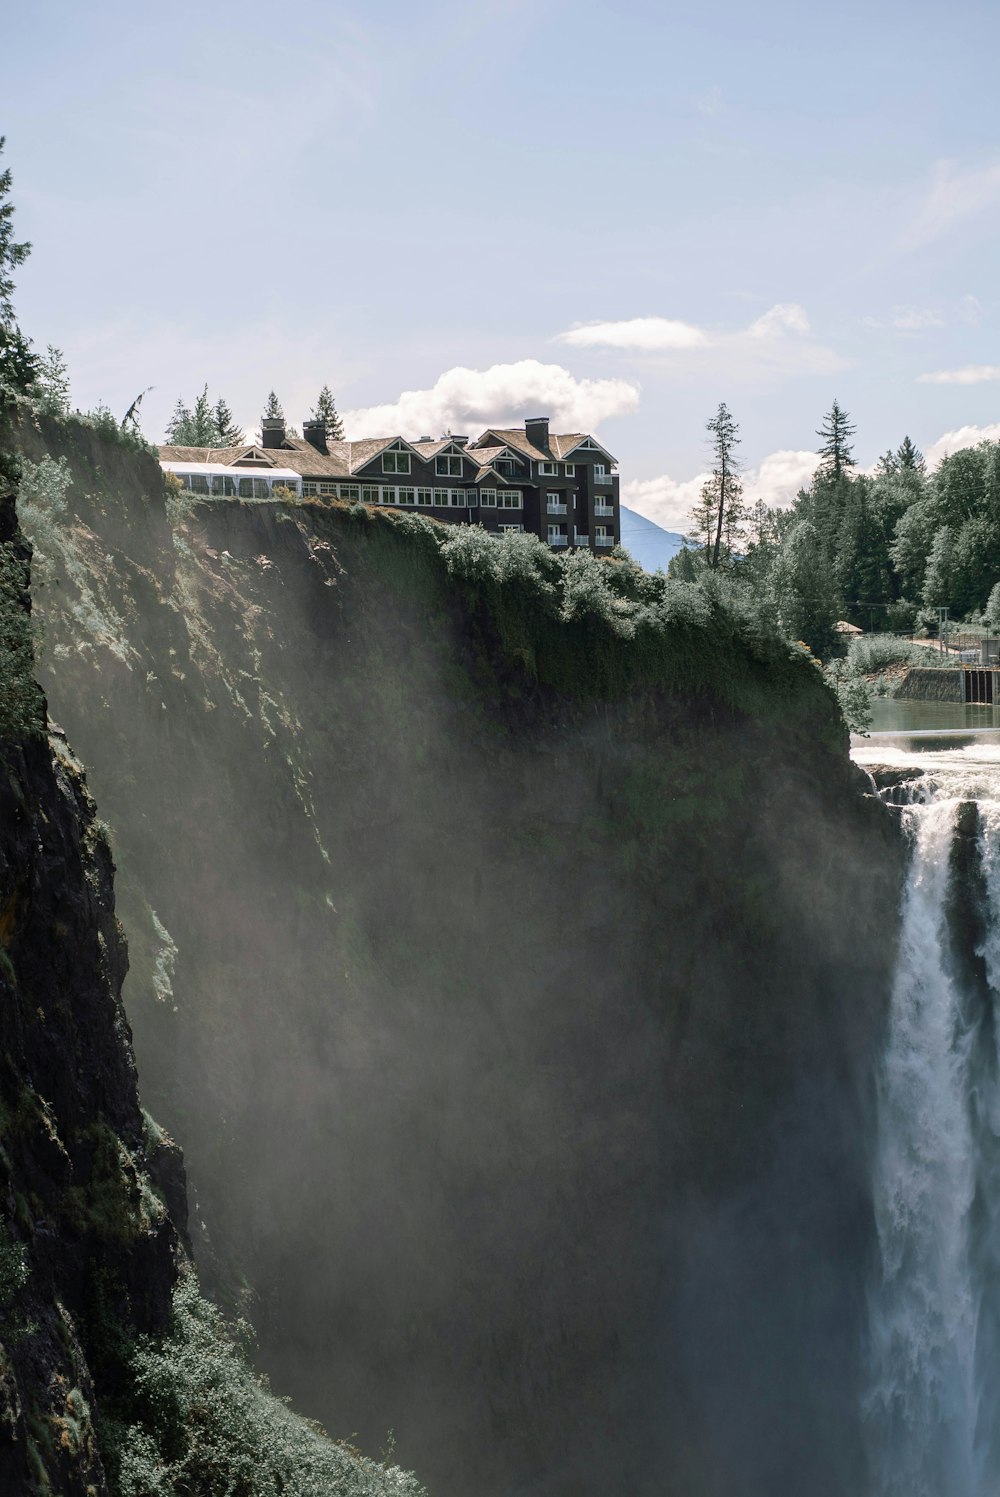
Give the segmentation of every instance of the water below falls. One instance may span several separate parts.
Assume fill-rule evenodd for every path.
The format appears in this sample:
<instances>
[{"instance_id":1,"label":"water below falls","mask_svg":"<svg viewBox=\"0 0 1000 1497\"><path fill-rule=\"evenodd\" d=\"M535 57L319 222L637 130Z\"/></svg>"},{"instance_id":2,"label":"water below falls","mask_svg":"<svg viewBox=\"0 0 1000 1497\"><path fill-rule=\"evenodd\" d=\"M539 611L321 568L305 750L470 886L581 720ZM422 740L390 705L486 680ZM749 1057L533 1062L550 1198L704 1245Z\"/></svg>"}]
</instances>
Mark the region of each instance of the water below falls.
<instances>
[{"instance_id":1,"label":"water below falls","mask_svg":"<svg viewBox=\"0 0 1000 1497\"><path fill-rule=\"evenodd\" d=\"M854 754L863 765L887 764L914 774L891 791L913 843L902 913L900 945L884 1051L879 1071L874 1183L879 1259L871 1271L863 1414L872 1469L872 1497L996 1497L1000 1492L1000 911L1000 746L995 739L928 751L869 744Z\"/></svg>"}]
</instances>

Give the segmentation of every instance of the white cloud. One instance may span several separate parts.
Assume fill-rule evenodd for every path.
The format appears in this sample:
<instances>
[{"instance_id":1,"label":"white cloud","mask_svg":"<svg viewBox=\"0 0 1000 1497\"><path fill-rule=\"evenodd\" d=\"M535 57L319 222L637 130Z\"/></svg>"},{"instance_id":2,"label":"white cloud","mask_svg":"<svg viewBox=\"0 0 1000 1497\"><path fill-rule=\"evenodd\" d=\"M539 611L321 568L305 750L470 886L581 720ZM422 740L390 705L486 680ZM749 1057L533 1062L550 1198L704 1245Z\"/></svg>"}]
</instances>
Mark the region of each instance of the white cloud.
<instances>
[{"instance_id":1,"label":"white cloud","mask_svg":"<svg viewBox=\"0 0 1000 1497\"><path fill-rule=\"evenodd\" d=\"M471 435L477 427L521 424L526 416L549 414L554 429L594 431L603 420L635 410L639 401L639 385L622 379L578 379L562 366L526 359L514 363L494 365L482 371L458 366L442 374L431 389L403 391L394 403L343 412L346 434L351 439L400 433L412 439L427 434L437 436L448 430Z\"/></svg>"},{"instance_id":2,"label":"white cloud","mask_svg":"<svg viewBox=\"0 0 1000 1497\"><path fill-rule=\"evenodd\" d=\"M974 446L983 441L1000 441L1000 422L983 426L969 425L947 432L927 448L925 456L929 468L934 468L950 453L966 448Z\"/></svg>"},{"instance_id":3,"label":"white cloud","mask_svg":"<svg viewBox=\"0 0 1000 1497\"><path fill-rule=\"evenodd\" d=\"M788 334L804 336L810 332L810 326L806 313L800 305L793 303L778 303L751 324L747 331L750 336L757 338L766 338Z\"/></svg>"},{"instance_id":4,"label":"white cloud","mask_svg":"<svg viewBox=\"0 0 1000 1497\"><path fill-rule=\"evenodd\" d=\"M974 294L966 294L961 299L959 315L963 321L973 326L979 326L985 319L985 310L980 300Z\"/></svg>"},{"instance_id":5,"label":"white cloud","mask_svg":"<svg viewBox=\"0 0 1000 1497\"><path fill-rule=\"evenodd\" d=\"M892 318L892 326L897 329L905 331L914 331L932 327L942 327L946 324L940 314L929 309L908 308L899 310Z\"/></svg>"},{"instance_id":6,"label":"white cloud","mask_svg":"<svg viewBox=\"0 0 1000 1497\"><path fill-rule=\"evenodd\" d=\"M704 358L713 356L724 359L726 373L735 377L767 371L788 375L829 374L844 368L846 361L832 350L809 339L810 325L804 309L796 303L778 303L745 328L720 332L661 317L646 317L578 325L558 335L556 341L578 346L615 348L640 353L659 353Z\"/></svg>"},{"instance_id":7,"label":"white cloud","mask_svg":"<svg viewBox=\"0 0 1000 1497\"><path fill-rule=\"evenodd\" d=\"M961 368L924 373L918 376L918 383L971 385L994 381L1000 379L1000 366L984 365L970 365Z\"/></svg>"},{"instance_id":8,"label":"white cloud","mask_svg":"<svg viewBox=\"0 0 1000 1497\"><path fill-rule=\"evenodd\" d=\"M704 472L686 480L678 480L666 475L647 480L633 480L623 484L621 490L622 501L634 510L670 530L686 533L691 529L690 512L708 475ZM786 508L790 506L800 489L809 483L819 462L816 452L793 450L780 450L765 457L757 467L749 469L743 475L744 500L752 506L759 498L771 507Z\"/></svg>"},{"instance_id":9,"label":"white cloud","mask_svg":"<svg viewBox=\"0 0 1000 1497\"><path fill-rule=\"evenodd\" d=\"M643 317L615 322L599 322L579 325L559 335L556 341L579 347L603 346L643 351L680 350L707 346L710 340L701 329L685 322L658 317Z\"/></svg>"},{"instance_id":10,"label":"white cloud","mask_svg":"<svg viewBox=\"0 0 1000 1497\"><path fill-rule=\"evenodd\" d=\"M694 102L699 114L707 115L709 119L714 119L716 115L722 113L722 107L725 101L725 96L717 83L713 83L711 88L705 90Z\"/></svg>"},{"instance_id":11,"label":"white cloud","mask_svg":"<svg viewBox=\"0 0 1000 1497\"><path fill-rule=\"evenodd\" d=\"M942 236L963 222L969 220L1000 201L1000 161L963 169L956 161L944 160L935 164L931 184L915 217L904 237L911 247L917 247Z\"/></svg>"}]
</instances>

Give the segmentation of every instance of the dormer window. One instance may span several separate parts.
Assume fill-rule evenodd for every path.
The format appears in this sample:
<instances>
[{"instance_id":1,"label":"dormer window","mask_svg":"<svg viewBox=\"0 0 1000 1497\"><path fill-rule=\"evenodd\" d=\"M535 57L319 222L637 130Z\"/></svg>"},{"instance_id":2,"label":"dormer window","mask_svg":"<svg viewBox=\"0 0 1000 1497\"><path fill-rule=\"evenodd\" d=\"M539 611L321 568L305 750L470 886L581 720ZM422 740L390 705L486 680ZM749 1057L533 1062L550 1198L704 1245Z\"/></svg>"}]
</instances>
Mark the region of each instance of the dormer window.
<instances>
[{"instance_id":1,"label":"dormer window","mask_svg":"<svg viewBox=\"0 0 1000 1497\"><path fill-rule=\"evenodd\" d=\"M439 455L436 459L435 473L440 476L452 476L461 478L463 473L461 457L456 455Z\"/></svg>"},{"instance_id":2,"label":"dormer window","mask_svg":"<svg viewBox=\"0 0 1000 1497\"><path fill-rule=\"evenodd\" d=\"M558 464L550 461L541 461L538 465L538 471L540 476L551 477L557 476L558 472Z\"/></svg>"},{"instance_id":3,"label":"dormer window","mask_svg":"<svg viewBox=\"0 0 1000 1497\"><path fill-rule=\"evenodd\" d=\"M507 476L512 476L514 472L514 464L512 460L508 459L500 459L494 465L497 472Z\"/></svg>"},{"instance_id":4,"label":"dormer window","mask_svg":"<svg viewBox=\"0 0 1000 1497\"><path fill-rule=\"evenodd\" d=\"M382 473L410 474L410 454L402 451L384 451L382 458Z\"/></svg>"}]
</instances>

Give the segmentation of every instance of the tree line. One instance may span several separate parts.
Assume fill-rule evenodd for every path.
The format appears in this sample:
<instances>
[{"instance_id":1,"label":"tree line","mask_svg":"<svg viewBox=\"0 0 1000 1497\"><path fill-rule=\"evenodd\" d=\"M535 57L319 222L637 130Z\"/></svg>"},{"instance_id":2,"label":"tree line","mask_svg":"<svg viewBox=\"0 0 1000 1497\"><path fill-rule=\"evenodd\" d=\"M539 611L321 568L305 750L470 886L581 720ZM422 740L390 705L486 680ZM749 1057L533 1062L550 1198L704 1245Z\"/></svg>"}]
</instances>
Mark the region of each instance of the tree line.
<instances>
[{"instance_id":1,"label":"tree line","mask_svg":"<svg viewBox=\"0 0 1000 1497\"><path fill-rule=\"evenodd\" d=\"M238 426L226 401L220 397L213 403L209 398L207 383L193 405L188 405L182 397L178 399L166 429L166 441L168 445L211 448L221 448L240 445L246 440L243 430ZM324 422L327 440L344 440L343 422L337 411L333 394L328 385L323 385L308 419ZM263 414L265 419L285 420L283 409L274 390L269 393Z\"/></svg>"},{"instance_id":2,"label":"tree line","mask_svg":"<svg viewBox=\"0 0 1000 1497\"><path fill-rule=\"evenodd\" d=\"M932 474L908 435L879 459L872 473L858 473L853 445L856 428L836 399L819 428L818 466L811 482L788 509L746 504L739 460L739 427L724 403L706 425L711 440L712 470L691 513L692 543L670 561L672 576L694 581L709 572L723 573L786 633L822 654L832 647L837 620L889 632L935 631L939 609L948 608L950 616L1000 626L1000 443L987 441L947 456Z\"/></svg>"}]
</instances>

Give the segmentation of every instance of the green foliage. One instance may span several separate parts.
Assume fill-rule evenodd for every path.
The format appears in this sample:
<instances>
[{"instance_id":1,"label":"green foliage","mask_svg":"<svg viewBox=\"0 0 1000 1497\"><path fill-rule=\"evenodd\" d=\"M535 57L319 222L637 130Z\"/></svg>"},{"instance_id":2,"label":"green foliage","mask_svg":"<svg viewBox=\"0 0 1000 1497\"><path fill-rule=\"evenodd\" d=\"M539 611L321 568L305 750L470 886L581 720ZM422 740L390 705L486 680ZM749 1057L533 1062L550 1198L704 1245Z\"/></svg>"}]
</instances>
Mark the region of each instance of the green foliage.
<instances>
[{"instance_id":1,"label":"green foliage","mask_svg":"<svg viewBox=\"0 0 1000 1497\"><path fill-rule=\"evenodd\" d=\"M874 674L895 665L903 664L933 668L938 666L954 668L954 661L927 647L907 640L884 634L853 637L850 643L846 659L848 668L854 672L867 675Z\"/></svg>"},{"instance_id":2,"label":"green foliage","mask_svg":"<svg viewBox=\"0 0 1000 1497\"><path fill-rule=\"evenodd\" d=\"M412 1475L368 1459L346 1446L330 1440L319 1427L298 1417L253 1374L235 1337L216 1308L201 1298L193 1271L186 1270L177 1282L171 1332L161 1340L146 1339L133 1348L129 1356L132 1390L129 1406L105 1424L102 1446L115 1497L169 1497L182 1491L190 1497L421 1497L423 1489ZM249 1328L241 1324L235 1329L245 1337Z\"/></svg>"},{"instance_id":3,"label":"green foliage","mask_svg":"<svg viewBox=\"0 0 1000 1497\"><path fill-rule=\"evenodd\" d=\"M821 470L839 480L846 469L854 465L853 451L850 440L856 432L855 426L851 423L847 412L840 407L835 398L831 408L817 433L822 439L818 452L821 459Z\"/></svg>"},{"instance_id":4,"label":"green foliage","mask_svg":"<svg viewBox=\"0 0 1000 1497\"><path fill-rule=\"evenodd\" d=\"M337 411L333 395L328 385L324 385L318 396L316 405L312 413L312 419L325 422L327 440L344 440L344 431L343 422Z\"/></svg>"},{"instance_id":5,"label":"green foliage","mask_svg":"<svg viewBox=\"0 0 1000 1497\"><path fill-rule=\"evenodd\" d=\"M864 676L855 672L844 661L836 660L824 665L824 678L835 694L846 724L851 732L865 734L871 722L872 712L871 704L872 690Z\"/></svg>"},{"instance_id":6,"label":"green foliage","mask_svg":"<svg viewBox=\"0 0 1000 1497\"><path fill-rule=\"evenodd\" d=\"M238 426L227 403L220 397L212 407L206 383L191 409L179 397L166 429L166 440L169 445L210 448L218 448L241 444L244 439L243 431Z\"/></svg>"},{"instance_id":7,"label":"green foliage","mask_svg":"<svg viewBox=\"0 0 1000 1497\"><path fill-rule=\"evenodd\" d=\"M284 413L280 403L275 393L272 389L269 393L265 408L263 415L265 419L269 419L284 420Z\"/></svg>"},{"instance_id":8,"label":"green foliage","mask_svg":"<svg viewBox=\"0 0 1000 1497\"><path fill-rule=\"evenodd\" d=\"M45 355L39 359L35 388L32 392L35 402L41 410L50 415L65 416L70 412L70 389L67 365L61 350L49 343Z\"/></svg>"},{"instance_id":9,"label":"green foliage","mask_svg":"<svg viewBox=\"0 0 1000 1497\"><path fill-rule=\"evenodd\" d=\"M43 697L34 678L34 638L28 606L29 567L11 542L0 545L0 743L9 743L41 733L44 729Z\"/></svg>"}]
</instances>

